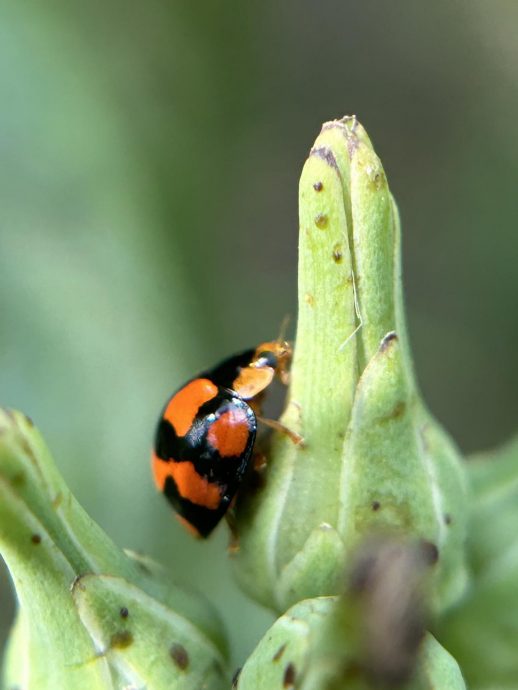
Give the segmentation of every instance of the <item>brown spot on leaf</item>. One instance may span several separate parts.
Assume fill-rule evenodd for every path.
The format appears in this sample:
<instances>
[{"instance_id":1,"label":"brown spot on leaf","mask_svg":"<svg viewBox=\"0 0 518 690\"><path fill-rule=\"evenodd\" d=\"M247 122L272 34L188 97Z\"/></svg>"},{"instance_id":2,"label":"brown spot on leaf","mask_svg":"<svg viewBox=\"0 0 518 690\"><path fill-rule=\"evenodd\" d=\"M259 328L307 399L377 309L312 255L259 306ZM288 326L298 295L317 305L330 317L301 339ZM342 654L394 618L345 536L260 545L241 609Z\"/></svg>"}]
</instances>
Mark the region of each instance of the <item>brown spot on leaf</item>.
<instances>
[{"instance_id":1,"label":"brown spot on leaf","mask_svg":"<svg viewBox=\"0 0 518 690\"><path fill-rule=\"evenodd\" d=\"M379 501L373 501L371 505L372 510L375 512L377 512L381 507L381 505Z\"/></svg>"},{"instance_id":2,"label":"brown spot on leaf","mask_svg":"<svg viewBox=\"0 0 518 690\"><path fill-rule=\"evenodd\" d=\"M439 550L435 543L422 539L420 543L422 553L426 563L431 566L435 565L439 559Z\"/></svg>"},{"instance_id":3,"label":"brown spot on leaf","mask_svg":"<svg viewBox=\"0 0 518 690\"><path fill-rule=\"evenodd\" d=\"M128 618L129 614L129 612L127 608L125 607L121 607L120 612L120 617L124 619Z\"/></svg>"},{"instance_id":4,"label":"brown spot on leaf","mask_svg":"<svg viewBox=\"0 0 518 690\"><path fill-rule=\"evenodd\" d=\"M337 263L341 263L343 258L343 255L341 245L338 244L334 246L333 253L333 260Z\"/></svg>"},{"instance_id":5,"label":"brown spot on leaf","mask_svg":"<svg viewBox=\"0 0 518 690\"><path fill-rule=\"evenodd\" d=\"M322 191L323 187L323 183L320 181L313 183L313 188L318 192Z\"/></svg>"},{"instance_id":6,"label":"brown spot on leaf","mask_svg":"<svg viewBox=\"0 0 518 690\"><path fill-rule=\"evenodd\" d=\"M306 293L304 297L305 302L311 307L313 307L315 303L315 299L313 295L309 293Z\"/></svg>"},{"instance_id":7,"label":"brown spot on leaf","mask_svg":"<svg viewBox=\"0 0 518 690\"><path fill-rule=\"evenodd\" d=\"M380 350L381 352L385 352L391 344L393 341L397 341L398 337L395 331L390 331L392 332L387 333L382 340L380 346Z\"/></svg>"},{"instance_id":8,"label":"brown spot on leaf","mask_svg":"<svg viewBox=\"0 0 518 690\"><path fill-rule=\"evenodd\" d=\"M54 510L57 510L61 504L63 500L63 494L60 490L56 495L52 501L52 506Z\"/></svg>"},{"instance_id":9,"label":"brown spot on leaf","mask_svg":"<svg viewBox=\"0 0 518 690\"><path fill-rule=\"evenodd\" d=\"M122 630L115 633L111 636L110 643L110 648L115 649L125 649L129 647L133 642L133 636L131 632L127 630Z\"/></svg>"},{"instance_id":10,"label":"brown spot on leaf","mask_svg":"<svg viewBox=\"0 0 518 690\"><path fill-rule=\"evenodd\" d=\"M15 487L22 487L25 485L26 481L26 477L25 472L22 470L12 476L11 480L11 484Z\"/></svg>"},{"instance_id":11,"label":"brown spot on leaf","mask_svg":"<svg viewBox=\"0 0 518 690\"><path fill-rule=\"evenodd\" d=\"M232 681L232 687L231 685L232 690L236 690L238 686L239 677L242 669L240 666L239 668L237 668L233 676Z\"/></svg>"},{"instance_id":12,"label":"brown spot on leaf","mask_svg":"<svg viewBox=\"0 0 518 690\"><path fill-rule=\"evenodd\" d=\"M137 559L136 564L137 562L137 567L145 574L149 576L152 576L152 572L148 566L142 561Z\"/></svg>"},{"instance_id":13,"label":"brown spot on leaf","mask_svg":"<svg viewBox=\"0 0 518 690\"><path fill-rule=\"evenodd\" d=\"M294 665L290 662L286 667L284 672L283 681L283 688L289 688L294 686L295 682L296 675L296 671Z\"/></svg>"},{"instance_id":14,"label":"brown spot on leaf","mask_svg":"<svg viewBox=\"0 0 518 690\"><path fill-rule=\"evenodd\" d=\"M339 169L335 157L333 153L329 148L325 147L319 147L311 149L310 156L315 156L323 160L332 167L339 173Z\"/></svg>"},{"instance_id":15,"label":"brown spot on leaf","mask_svg":"<svg viewBox=\"0 0 518 690\"><path fill-rule=\"evenodd\" d=\"M280 659L284 653L287 646L285 642L277 651L272 658L272 661L276 662L280 660Z\"/></svg>"},{"instance_id":16,"label":"brown spot on leaf","mask_svg":"<svg viewBox=\"0 0 518 690\"><path fill-rule=\"evenodd\" d=\"M176 666L182 671L186 670L189 664L189 657L187 651L184 646L178 643L176 643L171 646L170 651L170 655Z\"/></svg>"},{"instance_id":17,"label":"brown spot on leaf","mask_svg":"<svg viewBox=\"0 0 518 690\"><path fill-rule=\"evenodd\" d=\"M406 409L406 401L398 401L394 406L390 412L382 417L379 418L379 422L383 424L384 423L389 422L400 417L405 413Z\"/></svg>"},{"instance_id":18,"label":"brown spot on leaf","mask_svg":"<svg viewBox=\"0 0 518 690\"><path fill-rule=\"evenodd\" d=\"M452 516L448 513L444 515L444 521L446 525L451 525L453 521L453 520Z\"/></svg>"},{"instance_id":19,"label":"brown spot on leaf","mask_svg":"<svg viewBox=\"0 0 518 690\"><path fill-rule=\"evenodd\" d=\"M31 542L36 545L38 545L41 543L42 539L40 535L36 533L31 536Z\"/></svg>"},{"instance_id":20,"label":"brown spot on leaf","mask_svg":"<svg viewBox=\"0 0 518 690\"><path fill-rule=\"evenodd\" d=\"M314 222L317 227L321 229L325 229L328 225L328 216L322 213L319 213L315 218Z\"/></svg>"}]
</instances>

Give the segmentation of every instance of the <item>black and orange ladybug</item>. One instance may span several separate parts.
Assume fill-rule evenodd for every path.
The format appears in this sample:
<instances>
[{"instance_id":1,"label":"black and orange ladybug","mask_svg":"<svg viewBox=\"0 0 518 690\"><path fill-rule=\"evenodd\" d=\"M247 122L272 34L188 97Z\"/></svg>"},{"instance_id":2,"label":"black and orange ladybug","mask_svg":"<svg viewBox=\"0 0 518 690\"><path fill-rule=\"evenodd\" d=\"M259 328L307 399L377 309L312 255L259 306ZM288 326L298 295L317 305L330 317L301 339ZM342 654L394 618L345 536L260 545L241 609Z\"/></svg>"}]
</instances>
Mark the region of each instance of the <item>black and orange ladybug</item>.
<instances>
[{"instance_id":1,"label":"black and orange ladybug","mask_svg":"<svg viewBox=\"0 0 518 690\"><path fill-rule=\"evenodd\" d=\"M164 408L157 426L152 464L155 483L176 510L179 518L195 536L208 537L228 509L251 464L256 435L258 418L271 426L282 428L280 424L260 417L262 399L267 388L276 377L286 384L292 352L289 343L282 341L272 341L233 356L211 370L204 372L189 381L171 396Z\"/></svg>"}]
</instances>

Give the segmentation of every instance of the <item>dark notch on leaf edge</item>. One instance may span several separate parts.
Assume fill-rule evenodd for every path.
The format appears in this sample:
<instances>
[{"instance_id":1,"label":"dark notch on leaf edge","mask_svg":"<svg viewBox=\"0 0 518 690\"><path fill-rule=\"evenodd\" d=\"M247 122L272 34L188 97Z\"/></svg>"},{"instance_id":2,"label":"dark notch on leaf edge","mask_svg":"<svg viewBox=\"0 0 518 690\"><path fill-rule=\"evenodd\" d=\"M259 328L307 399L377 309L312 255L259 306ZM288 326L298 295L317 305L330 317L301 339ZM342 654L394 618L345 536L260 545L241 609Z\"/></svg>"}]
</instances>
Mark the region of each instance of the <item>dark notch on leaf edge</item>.
<instances>
[{"instance_id":1,"label":"dark notch on leaf edge","mask_svg":"<svg viewBox=\"0 0 518 690\"><path fill-rule=\"evenodd\" d=\"M330 148L324 147L319 147L315 148L312 148L310 152L310 156L316 156L320 158L333 168L339 173L339 169L334 155Z\"/></svg>"},{"instance_id":2,"label":"dark notch on leaf edge","mask_svg":"<svg viewBox=\"0 0 518 690\"><path fill-rule=\"evenodd\" d=\"M333 129L339 129L346 140L347 147L349 158L352 158L355 151L359 148L360 142L356 133L356 129L358 124L358 121L355 115L351 116L347 116L339 120L335 120L325 123L322 128L322 131ZM346 125L346 121L352 121L352 125L349 129Z\"/></svg>"},{"instance_id":3,"label":"dark notch on leaf edge","mask_svg":"<svg viewBox=\"0 0 518 690\"><path fill-rule=\"evenodd\" d=\"M395 331L391 331L385 335L380 344L380 350L381 352L385 352L393 341L397 341L398 339L397 333Z\"/></svg>"}]
</instances>

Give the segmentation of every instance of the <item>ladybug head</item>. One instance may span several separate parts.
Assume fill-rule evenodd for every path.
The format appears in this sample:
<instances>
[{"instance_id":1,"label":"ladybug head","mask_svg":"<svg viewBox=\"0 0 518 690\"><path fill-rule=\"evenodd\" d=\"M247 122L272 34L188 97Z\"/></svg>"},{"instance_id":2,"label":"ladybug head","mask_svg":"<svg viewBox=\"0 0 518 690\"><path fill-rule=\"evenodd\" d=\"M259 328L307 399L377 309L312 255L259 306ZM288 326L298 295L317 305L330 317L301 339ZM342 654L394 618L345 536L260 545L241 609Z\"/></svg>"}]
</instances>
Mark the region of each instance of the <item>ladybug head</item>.
<instances>
[{"instance_id":1,"label":"ladybug head","mask_svg":"<svg viewBox=\"0 0 518 690\"><path fill-rule=\"evenodd\" d=\"M292 349L288 341L274 341L263 343L257 347L252 361L250 366L254 368L262 368L267 367L273 369L275 374L279 376L281 380L286 376L292 355Z\"/></svg>"}]
</instances>

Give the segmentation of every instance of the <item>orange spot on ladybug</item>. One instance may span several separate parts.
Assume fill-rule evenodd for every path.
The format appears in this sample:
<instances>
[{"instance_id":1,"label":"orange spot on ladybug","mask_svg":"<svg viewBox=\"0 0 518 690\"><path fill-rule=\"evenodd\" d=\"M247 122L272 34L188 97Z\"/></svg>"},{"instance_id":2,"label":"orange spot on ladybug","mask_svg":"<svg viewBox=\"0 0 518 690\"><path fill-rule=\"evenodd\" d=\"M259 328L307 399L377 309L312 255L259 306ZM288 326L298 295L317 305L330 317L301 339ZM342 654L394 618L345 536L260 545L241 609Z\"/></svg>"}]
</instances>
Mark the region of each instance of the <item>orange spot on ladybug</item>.
<instances>
[{"instance_id":1,"label":"orange spot on ladybug","mask_svg":"<svg viewBox=\"0 0 518 690\"><path fill-rule=\"evenodd\" d=\"M208 379L194 379L181 389L172 397L167 406L163 415L166 420L170 422L179 436L184 436L189 430L201 406L216 396L218 391L217 386Z\"/></svg>"},{"instance_id":2,"label":"orange spot on ladybug","mask_svg":"<svg viewBox=\"0 0 518 690\"><path fill-rule=\"evenodd\" d=\"M195 504L210 509L217 509L221 500L221 492L217 484L212 483L197 472L193 463L189 461L182 462L172 462L168 463L168 474L175 482L179 493L181 497L190 501Z\"/></svg>"},{"instance_id":3,"label":"orange spot on ladybug","mask_svg":"<svg viewBox=\"0 0 518 690\"><path fill-rule=\"evenodd\" d=\"M241 407L229 410L221 415L210 427L208 431L207 438L212 447L219 452L221 457L236 457L241 455L244 451L247 445L250 432L246 413Z\"/></svg>"}]
</instances>

